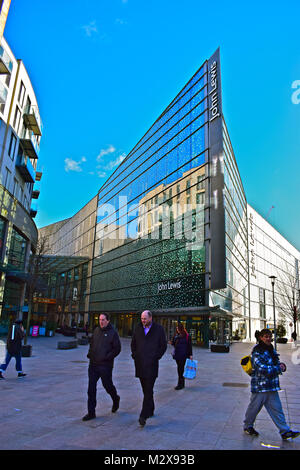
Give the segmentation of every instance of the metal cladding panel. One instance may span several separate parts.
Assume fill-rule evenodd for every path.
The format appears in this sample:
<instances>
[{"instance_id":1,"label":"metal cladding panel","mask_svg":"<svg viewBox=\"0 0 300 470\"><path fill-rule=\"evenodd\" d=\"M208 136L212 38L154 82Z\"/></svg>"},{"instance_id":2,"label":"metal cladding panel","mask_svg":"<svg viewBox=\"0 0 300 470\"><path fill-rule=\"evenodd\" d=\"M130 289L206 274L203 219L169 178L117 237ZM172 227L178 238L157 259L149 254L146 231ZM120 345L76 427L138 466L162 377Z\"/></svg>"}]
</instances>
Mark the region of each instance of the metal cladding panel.
<instances>
[{"instance_id":1,"label":"metal cladding panel","mask_svg":"<svg viewBox=\"0 0 300 470\"><path fill-rule=\"evenodd\" d=\"M208 153L210 180L210 269L211 273L210 288L214 290L221 289L226 287L226 260L225 237L225 220L224 197L224 168L223 145L222 118L221 72L220 71L220 51L218 48L208 61L208 100L209 116L208 127L209 151Z\"/></svg>"}]
</instances>

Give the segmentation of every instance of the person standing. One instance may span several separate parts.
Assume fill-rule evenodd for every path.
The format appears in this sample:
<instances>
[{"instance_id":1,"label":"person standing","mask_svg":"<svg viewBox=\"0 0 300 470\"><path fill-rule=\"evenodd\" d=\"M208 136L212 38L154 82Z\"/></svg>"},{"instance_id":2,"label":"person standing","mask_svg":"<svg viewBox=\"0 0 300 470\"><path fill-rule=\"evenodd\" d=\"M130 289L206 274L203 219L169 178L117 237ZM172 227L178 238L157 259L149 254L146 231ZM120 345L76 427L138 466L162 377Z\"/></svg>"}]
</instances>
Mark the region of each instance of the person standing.
<instances>
[{"instance_id":1,"label":"person standing","mask_svg":"<svg viewBox=\"0 0 300 470\"><path fill-rule=\"evenodd\" d=\"M287 440L292 439L300 435L300 432L291 430L286 421L278 392L280 390L279 379L279 375L286 371L286 365L279 361L279 356L271 343L272 337L272 332L268 329L264 329L260 331L259 342L253 349L251 358L253 370L251 377L251 399L245 415L244 424L244 432L249 435L254 436L260 435L254 428L255 419L262 408L264 406L280 433L283 440Z\"/></svg>"},{"instance_id":2,"label":"person standing","mask_svg":"<svg viewBox=\"0 0 300 470\"><path fill-rule=\"evenodd\" d=\"M115 412L119 409L120 398L114 385L112 379L112 374L115 356L118 356L121 350L121 343L117 332L110 323L109 317L106 313L99 316L99 326L95 328L87 356L90 360L88 372L89 379L88 392L88 412L81 420L86 421L96 418L95 410L97 402L96 398L97 392L97 383L100 377L101 378L102 384L107 393L111 396L113 403L111 412Z\"/></svg>"},{"instance_id":3,"label":"person standing","mask_svg":"<svg viewBox=\"0 0 300 470\"><path fill-rule=\"evenodd\" d=\"M192 344L190 335L187 332L182 323L178 323L178 325L176 329L176 333L173 338L171 342L172 346L174 346L174 352L173 357L176 361L177 365L178 379L178 383L174 390L179 390L185 388L185 380L183 376L185 364L187 358L193 359L192 352Z\"/></svg>"},{"instance_id":4,"label":"person standing","mask_svg":"<svg viewBox=\"0 0 300 470\"><path fill-rule=\"evenodd\" d=\"M22 355L22 341L25 335L24 332L24 328L21 320L16 320L12 325L9 330L7 338L7 343L6 345L7 349L5 361L0 367L0 379L4 379L4 376L2 374L6 370L9 363L12 357L15 357L16 363L16 370L18 374L18 378L24 377L28 374L23 373L22 368L22 363L21 359Z\"/></svg>"},{"instance_id":5,"label":"person standing","mask_svg":"<svg viewBox=\"0 0 300 470\"><path fill-rule=\"evenodd\" d=\"M153 390L156 379L158 377L159 361L165 353L167 346L166 336L163 327L152 320L152 313L148 310L144 310L141 315L141 322L134 331L131 343L131 349L132 355L135 365L135 376L140 379L143 395L143 402L142 409L140 413L139 422L142 427L146 424L146 420L154 414L154 406Z\"/></svg>"}]
</instances>

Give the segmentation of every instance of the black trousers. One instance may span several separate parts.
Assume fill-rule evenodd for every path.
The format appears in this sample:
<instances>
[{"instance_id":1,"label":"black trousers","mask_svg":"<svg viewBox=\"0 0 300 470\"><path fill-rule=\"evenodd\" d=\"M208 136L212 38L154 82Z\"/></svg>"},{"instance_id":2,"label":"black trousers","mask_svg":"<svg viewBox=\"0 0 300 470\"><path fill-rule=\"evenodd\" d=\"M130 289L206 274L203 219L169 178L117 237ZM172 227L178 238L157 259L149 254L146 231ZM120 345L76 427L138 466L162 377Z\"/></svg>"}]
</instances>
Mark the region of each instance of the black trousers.
<instances>
[{"instance_id":1,"label":"black trousers","mask_svg":"<svg viewBox=\"0 0 300 470\"><path fill-rule=\"evenodd\" d=\"M96 398L97 392L97 383L100 377L101 378L102 384L107 393L111 396L112 400L115 401L117 397L117 391L112 381L112 367L90 365L88 371L89 378L88 393L88 414L94 414L95 412L97 402Z\"/></svg>"},{"instance_id":2,"label":"black trousers","mask_svg":"<svg viewBox=\"0 0 300 470\"><path fill-rule=\"evenodd\" d=\"M153 392L154 386L156 379L156 377L152 378L152 377L148 378L140 378L140 380L144 396L142 408L140 415L142 417L146 419L153 415L155 407L154 403Z\"/></svg>"},{"instance_id":3,"label":"black trousers","mask_svg":"<svg viewBox=\"0 0 300 470\"><path fill-rule=\"evenodd\" d=\"M178 377L178 384L184 384L185 380L183 376L184 370L186 359L182 359L184 360L176 360L177 365Z\"/></svg>"}]
</instances>

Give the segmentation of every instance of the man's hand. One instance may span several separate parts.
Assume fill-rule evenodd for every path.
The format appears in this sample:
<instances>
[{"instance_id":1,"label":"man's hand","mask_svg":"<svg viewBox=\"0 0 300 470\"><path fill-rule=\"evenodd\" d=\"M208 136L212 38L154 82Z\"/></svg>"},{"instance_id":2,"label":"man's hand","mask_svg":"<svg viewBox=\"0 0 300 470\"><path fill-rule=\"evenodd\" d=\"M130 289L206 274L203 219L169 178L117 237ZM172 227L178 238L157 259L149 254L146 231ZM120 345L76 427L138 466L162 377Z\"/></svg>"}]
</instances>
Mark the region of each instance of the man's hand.
<instances>
[{"instance_id":1,"label":"man's hand","mask_svg":"<svg viewBox=\"0 0 300 470\"><path fill-rule=\"evenodd\" d=\"M285 372L287 368L285 364L283 363L281 363L279 364L282 372Z\"/></svg>"}]
</instances>

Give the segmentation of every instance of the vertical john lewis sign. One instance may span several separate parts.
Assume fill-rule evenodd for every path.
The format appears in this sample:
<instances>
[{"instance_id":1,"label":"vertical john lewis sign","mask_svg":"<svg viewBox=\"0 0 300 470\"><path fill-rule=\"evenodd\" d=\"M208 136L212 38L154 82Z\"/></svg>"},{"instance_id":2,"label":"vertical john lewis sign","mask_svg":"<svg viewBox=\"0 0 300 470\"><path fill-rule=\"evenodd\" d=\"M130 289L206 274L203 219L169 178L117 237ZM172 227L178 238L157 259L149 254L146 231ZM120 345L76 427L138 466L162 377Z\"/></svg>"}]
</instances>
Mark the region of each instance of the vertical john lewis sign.
<instances>
[{"instance_id":1,"label":"vertical john lewis sign","mask_svg":"<svg viewBox=\"0 0 300 470\"><path fill-rule=\"evenodd\" d=\"M221 73L220 72L220 50L218 49L208 61L208 135L209 153L210 195L210 253L211 281L210 285L211 289L220 289L226 287L226 264L225 241L225 221L224 198L224 167L223 144L222 119Z\"/></svg>"}]
</instances>

